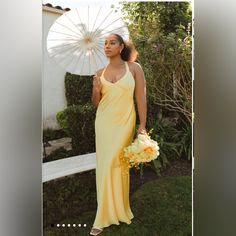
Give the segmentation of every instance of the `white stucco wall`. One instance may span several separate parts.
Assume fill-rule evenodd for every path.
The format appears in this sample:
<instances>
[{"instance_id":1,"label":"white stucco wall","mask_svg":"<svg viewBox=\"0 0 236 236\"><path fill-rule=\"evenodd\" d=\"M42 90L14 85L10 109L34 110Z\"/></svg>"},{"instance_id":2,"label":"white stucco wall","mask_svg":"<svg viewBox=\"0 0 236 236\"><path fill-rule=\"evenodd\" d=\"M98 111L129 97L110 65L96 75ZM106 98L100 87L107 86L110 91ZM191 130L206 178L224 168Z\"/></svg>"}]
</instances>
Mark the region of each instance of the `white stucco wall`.
<instances>
[{"instance_id":1,"label":"white stucco wall","mask_svg":"<svg viewBox=\"0 0 236 236\"><path fill-rule=\"evenodd\" d=\"M42 63L43 67L42 80L42 96L43 102L42 100L43 124L43 129L50 128L54 129L58 129L59 127L56 120L56 112L63 110L66 106L64 79L66 71L63 69L52 60L47 53L46 44L47 35L50 28L57 18L60 17L63 12L59 10L55 10L55 13L47 11L45 7L43 9L43 14L42 18L43 22L43 54Z\"/></svg>"}]
</instances>

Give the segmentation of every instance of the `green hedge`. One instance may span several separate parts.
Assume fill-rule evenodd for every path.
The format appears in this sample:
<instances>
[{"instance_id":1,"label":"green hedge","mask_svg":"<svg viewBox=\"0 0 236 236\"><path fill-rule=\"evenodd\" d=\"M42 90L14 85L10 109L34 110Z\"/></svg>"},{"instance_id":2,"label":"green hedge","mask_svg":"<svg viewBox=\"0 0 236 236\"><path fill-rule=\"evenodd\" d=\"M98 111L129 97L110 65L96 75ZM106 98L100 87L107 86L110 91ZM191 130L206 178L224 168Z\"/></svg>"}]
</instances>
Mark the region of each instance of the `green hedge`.
<instances>
[{"instance_id":1,"label":"green hedge","mask_svg":"<svg viewBox=\"0 0 236 236\"><path fill-rule=\"evenodd\" d=\"M67 133L72 139L72 143L73 155L79 155L87 153L95 152L95 136L94 123L96 111L95 107L91 103L87 103L84 105L73 105L69 106L65 109L57 114L57 119L59 124Z\"/></svg>"},{"instance_id":2,"label":"green hedge","mask_svg":"<svg viewBox=\"0 0 236 236\"><path fill-rule=\"evenodd\" d=\"M92 77L90 76L83 76L72 74L71 75L68 71L65 76L65 94L67 102L67 106L75 105L79 105L87 103L91 101L92 83Z\"/></svg>"},{"instance_id":3,"label":"green hedge","mask_svg":"<svg viewBox=\"0 0 236 236\"><path fill-rule=\"evenodd\" d=\"M147 124L147 130L152 129L151 138L157 141L160 148L160 154L157 159L146 165L151 165L158 175L161 176L160 172L162 167L165 167L170 164L170 161L174 159L178 159L182 158L191 161L192 153L192 139L191 126L188 124L183 125L182 123L178 123L172 118L153 119L148 119Z\"/></svg>"},{"instance_id":4,"label":"green hedge","mask_svg":"<svg viewBox=\"0 0 236 236\"><path fill-rule=\"evenodd\" d=\"M48 155L44 158L43 159L43 163L44 163L56 160L63 159L69 157L71 157L73 154L73 150L71 150L67 151L65 148L61 147L59 148L54 151L53 151Z\"/></svg>"},{"instance_id":5,"label":"green hedge","mask_svg":"<svg viewBox=\"0 0 236 236\"><path fill-rule=\"evenodd\" d=\"M88 153L95 152L95 134L94 125L96 109L91 103L92 81L92 76L81 76L73 74L67 72L65 75L65 94L67 102L67 108L62 111L58 112L56 116L58 122L60 126L68 136L72 138L72 145L73 155L79 155Z\"/></svg>"},{"instance_id":6,"label":"green hedge","mask_svg":"<svg viewBox=\"0 0 236 236\"><path fill-rule=\"evenodd\" d=\"M62 138L66 136L66 132L65 134L64 130L54 130L50 128L46 128L48 129L44 129L43 132L43 142L47 142L53 140Z\"/></svg>"}]
</instances>

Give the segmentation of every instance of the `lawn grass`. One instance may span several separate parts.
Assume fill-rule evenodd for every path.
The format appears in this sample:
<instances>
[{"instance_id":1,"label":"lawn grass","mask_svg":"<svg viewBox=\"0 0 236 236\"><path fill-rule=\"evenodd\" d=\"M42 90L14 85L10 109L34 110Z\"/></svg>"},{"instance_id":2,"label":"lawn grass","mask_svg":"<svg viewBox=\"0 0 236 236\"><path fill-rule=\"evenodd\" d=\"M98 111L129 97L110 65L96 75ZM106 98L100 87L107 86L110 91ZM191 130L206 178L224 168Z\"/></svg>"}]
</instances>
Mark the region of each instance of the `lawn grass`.
<instances>
[{"instance_id":1,"label":"lawn grass","mask_svg":"<svg viewBox=\"0 0 236 236\"><path fill-rule=\"evenodd\" d=\"M121 222L119 226L115 225L105 228L101 235L104 236L142 236L191 236L191 224L192 220L191 207L192 202L191 189L191 176L175 176L173 177L164 177L147 183L143 185L132 195L131 202L131 207L134 217L130 225ZM64 227L66 228L58 227L48 227L44 229L44 236L88 236L94 220L95 212L91 211L78 216L77 218L68 218L56 223L63 224L61 223L69 224L87 224L87 227Z\"/></svg>"}]
</instances>

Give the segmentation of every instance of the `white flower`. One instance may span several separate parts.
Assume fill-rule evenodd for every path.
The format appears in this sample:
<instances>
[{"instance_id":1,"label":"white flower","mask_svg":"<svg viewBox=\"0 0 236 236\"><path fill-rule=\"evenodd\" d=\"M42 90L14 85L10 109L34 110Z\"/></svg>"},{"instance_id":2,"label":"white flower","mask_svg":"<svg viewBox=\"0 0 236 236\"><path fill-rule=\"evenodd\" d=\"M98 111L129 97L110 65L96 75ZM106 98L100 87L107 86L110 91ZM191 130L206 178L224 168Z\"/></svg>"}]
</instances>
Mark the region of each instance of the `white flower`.
<instances>
[{"instance_id":1,"label":"white flower","mask_svg":"<svg viewBox=\"0 0 236 236\"><path fill-rule=\"evenodd\" d=\"M156 159L159 155L159 148L158 143L154 140L152 140L148 134L139 134L137 138L134 140L132 144L125 148L124 149L124 157L129 164L129 167L137 166L141 163L149 162L152 160Z\"/></svg>"}]
</instances>

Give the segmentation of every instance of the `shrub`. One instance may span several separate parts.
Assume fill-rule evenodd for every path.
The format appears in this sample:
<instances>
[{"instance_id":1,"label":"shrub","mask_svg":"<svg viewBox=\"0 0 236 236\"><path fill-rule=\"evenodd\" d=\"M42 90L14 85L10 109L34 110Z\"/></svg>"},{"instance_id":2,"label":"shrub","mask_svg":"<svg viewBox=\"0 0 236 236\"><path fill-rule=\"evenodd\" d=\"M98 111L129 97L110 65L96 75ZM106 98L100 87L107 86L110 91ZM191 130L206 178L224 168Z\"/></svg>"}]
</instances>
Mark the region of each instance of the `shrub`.
<instances>
[{"instance_id":1,"label":"shrub","mask_svg":"<svg viewBox=\"0 0 236 236\"><path fill-rule=\"evenodd\" d=\"M147 125L148 130L153 129L151 134L151 138L157 141L159 145L160 149L160 153L159 157L152 162L152 167L159 176L161 168L171 164L168 162L172 159L176 159L183 158L190 160L191 158L191 152L192 148L191 141L191 126L186 125L184 126L180 126L170 119L164 118L162 119L149 119Z\"/></svg>"},{"instance_id":2,"label":"shrub","mask_svg":"<svg viewBox=\"0 0 236 236\"><path fill-rule=\"evenodd\" d=\"M179 135L178 134L177 139L179 143L179 156L182 158L188 158L186 159L191 160L192 156L192 127L188 124L187 123L181 126L181 131Z\"/></svg>"},{"instance_id":3,"label":"shrub","mask_svg":"<svg viewBox=\"0 0 236 236\"><path fill-rule=\"evenodd\" d=\"M72 143L73 155L78 155L88 153L95 152L95 133L94 126L95 114L96 110L92 104L88 103L84 105L73 105L69 106L65 109L57 114L57 119L60 126L65 129L68 134L72 139Z\"/></svg>"},{"instance_id":4,"label":"shrub","mask_svg":"<svg viewBox=\"0 0 236 236\"><path fill-rule=\"evenodd\" d=\"M67 112L66 114L65 110L57 112L56 117L57 121L64 132L69 136L70 136L69 128L68 119Z\"/></svg>"},{"instance_id":5,"label":"shrub","mask_svg":"<svg viewBox=\"0 0 236 236\"><path fill-rule=\"evenodd\" d=\"M78 155L88 153L95 152L95 137L94 124L96 108L92 105L91 100L92 83L91 76L83 76L72 74L67 72L65 76L65 94L67 101L67 108L62 111L59 111L56 116L58 122L60 126L68 136L72 138L72 145L73 155Z\"/></svg>"},{"instance_id":6,"label":"shrub","mask_svg":"<svg viewBox=\"0 0 236 236\"><path fill-rule=\"evenodd\" d=\"M67 135L64 130L60 129L61 130L54 130L49 128L44 130L43 131L43 142L47 142L51 140L59 139L65 137Z\"/></svg>"},{"instance_id":7,"label":"shrub","mask_svg":"<svg viewBox=\"0 0 236 236\"><path fill-rule=\"evenodd\" d=\"M65 148L61 147L57 149L47 156L48 157L43 158L43 163L57 160L62 159L68 157L69 157L74 153L71 151L67 151Z\"/></svg>"},{"instance_id":8,"label":"shrub","mask_svg":"<svg viewBox=\"0 0 236 236\"><path fill-rule=\"evenodd\" d=\"M74 105L84 104L90 102L91 100L92 83L91 76L82 76L74 74L70 74L68 71L65 76L65 94L67 102L67 106Z\"/></svg>"},{"instance_id":9,"label":"shrub","mask_svg":"<svg viewBox=\"0 0 236 236\"><path fill-rule=\"evenodd\" d=\"M178 152L177 148L178 144L173 142L172 138L176 133L177 131L175 127L175 123L170 120L166 119L157 120L151 119L150 118L147 122L147 126L148 130L153 129L151 134L151 138L157 141L160 148L160 154L157 159L153 160L152 162L152 166L158 175L160 176L160 171L162 167L164 167L169 164L169 160L172 159L177 158Z\"/></svg>"}]
</instances>

